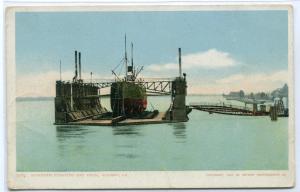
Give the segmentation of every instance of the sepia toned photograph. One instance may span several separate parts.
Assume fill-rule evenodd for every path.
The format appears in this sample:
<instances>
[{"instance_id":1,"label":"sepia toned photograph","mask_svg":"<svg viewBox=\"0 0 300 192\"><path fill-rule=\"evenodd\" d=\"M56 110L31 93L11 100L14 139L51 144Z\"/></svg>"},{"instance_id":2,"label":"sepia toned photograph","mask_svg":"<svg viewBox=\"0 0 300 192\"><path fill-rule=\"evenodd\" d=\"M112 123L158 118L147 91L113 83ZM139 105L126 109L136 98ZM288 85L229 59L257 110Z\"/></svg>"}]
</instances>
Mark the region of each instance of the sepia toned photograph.
<instances>
[{"instance_id":1,"label":"sepia toned photograph","mask_svg":"<svg viewBox=\"0 0 300 192\"><path fill-rule=\"evenodd\" d=\"M294 187L294 134L293 23L292 7L288 5L256 5L214 6L202 5L110 6L100 6L10 7L6 8L6 101L8 136L8 186L12 189L84 189L124 188L215 188Z\"/></svg>"}]
</instances>

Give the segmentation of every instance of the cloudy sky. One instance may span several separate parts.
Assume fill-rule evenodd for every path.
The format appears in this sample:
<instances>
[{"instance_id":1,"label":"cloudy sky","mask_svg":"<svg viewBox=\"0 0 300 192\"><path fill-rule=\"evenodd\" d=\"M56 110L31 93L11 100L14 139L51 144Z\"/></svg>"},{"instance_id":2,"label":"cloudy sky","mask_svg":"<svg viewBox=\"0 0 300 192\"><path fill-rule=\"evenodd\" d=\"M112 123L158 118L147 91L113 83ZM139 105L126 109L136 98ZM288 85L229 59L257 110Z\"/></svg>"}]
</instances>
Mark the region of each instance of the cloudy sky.
<instances>
[{"instance_id":1,"label":"cloudy sky","mask_svg":"<svg viewBox=\"0 0 300 192\"><path fill-rule=\"evenodd\" d=\"M269 91L281 86L287 82L288 72L288 32L287 28L288 22L287 11L200 11L196 12L76 12L60 13L56 12L16 13L16 55L17 77L17 96L55 96L55 80L59 78L59 61L62 61L62 79L71 79L74 74L74 49L82 52L82 63L83 77L88 79L91 70L96 78L112 78L111 70L120 63L124 53L124 34L127 34L128 43L134 42L134 55L135 65L144 66L143 77L174 77L178 74L177 53L178 47L182 47L182 60L183 70L187 75L189 93L210 94L226 93L242 89L248 92Z\"/></svg>"}]
</instances>

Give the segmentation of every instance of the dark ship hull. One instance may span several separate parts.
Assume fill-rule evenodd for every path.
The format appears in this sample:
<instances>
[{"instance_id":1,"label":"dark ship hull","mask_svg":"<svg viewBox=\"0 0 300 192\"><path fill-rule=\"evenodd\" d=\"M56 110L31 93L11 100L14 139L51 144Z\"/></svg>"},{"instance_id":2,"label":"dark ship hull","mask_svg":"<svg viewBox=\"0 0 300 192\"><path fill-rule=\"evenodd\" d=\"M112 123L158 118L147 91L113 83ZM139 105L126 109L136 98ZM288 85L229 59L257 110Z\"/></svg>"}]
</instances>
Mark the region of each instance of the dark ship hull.
<instances>
[{"instance_id":1,"label":"dark ship hull","mask_svg":"<svg viewBox=\"0 0 300 192\"><path fill-rule=\"evenodd\" d=\"M123 116L130 117L138 115L146 110L147 106L147 100L146 89L141 85L128 81L119 81L121 82L116 82L111 85L111 94L110 98L111 102L111 108L113 112L113 117L119 116Z\"/></svg>"}]
</instances>

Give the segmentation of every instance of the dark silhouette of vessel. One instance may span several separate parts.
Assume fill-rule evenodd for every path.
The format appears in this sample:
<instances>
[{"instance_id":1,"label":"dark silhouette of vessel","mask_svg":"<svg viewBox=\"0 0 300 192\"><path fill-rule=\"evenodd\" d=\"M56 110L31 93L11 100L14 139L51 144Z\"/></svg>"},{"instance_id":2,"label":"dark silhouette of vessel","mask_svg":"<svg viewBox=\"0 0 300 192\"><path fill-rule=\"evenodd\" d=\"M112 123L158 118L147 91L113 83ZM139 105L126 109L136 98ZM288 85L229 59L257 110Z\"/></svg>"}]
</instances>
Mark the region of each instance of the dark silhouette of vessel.
<instances>
[{"instance_id":1,"label":"dark silhouette of vessel","mask_svg":"<svg viewBox=\"0 0 300 192\"><path fill-rule=\"evenodd\" d=\"M133 58L133 45L131 42L131 61L129 66L128 63L126 43L126 35L125 38L125 54L123 59L125 67L125 76L122 78L118 77L114 71L112 71L116 77L114 82L112 83L110 96L111 106L113 117L121 116L130 117L136 116L142 113L146 110L147 106L147 99L146 88L140 83L143 79L138 79L137 77L143 68L142 66L140 69L134 67Z\"/></svg>"}]
</instances>

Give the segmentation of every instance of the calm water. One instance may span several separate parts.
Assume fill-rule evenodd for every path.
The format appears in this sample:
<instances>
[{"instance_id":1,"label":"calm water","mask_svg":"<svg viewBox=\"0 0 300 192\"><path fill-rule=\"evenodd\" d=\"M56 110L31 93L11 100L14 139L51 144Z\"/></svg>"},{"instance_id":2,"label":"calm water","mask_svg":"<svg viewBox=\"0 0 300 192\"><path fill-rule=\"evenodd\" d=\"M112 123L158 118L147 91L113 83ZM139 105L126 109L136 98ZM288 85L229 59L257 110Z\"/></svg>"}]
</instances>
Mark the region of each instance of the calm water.
<instances>
[{"instance_id":1,"label":"calm water","mask_svg":"<svg viewBox=\"0 0 300 192\"><path fill-rule=\"evenodd\" d=\"M282 118L272 123L269 117L244 117L210 114L194 110L189 116L191 121L184 123L178 123L154 125L144 125L116 127L78 126L54 126L54 100L45 100L17 101L17 171L85 171L140 170L158 171L169 170L275 170L288 168L288 118ZM153 107L165 110L170 102L170 97L149 97ZM222 101L222 96L187 96L188 103L194 101ZM102 102L108 106L108 100L104 98Z\"/></svg>"}]
</instances>

